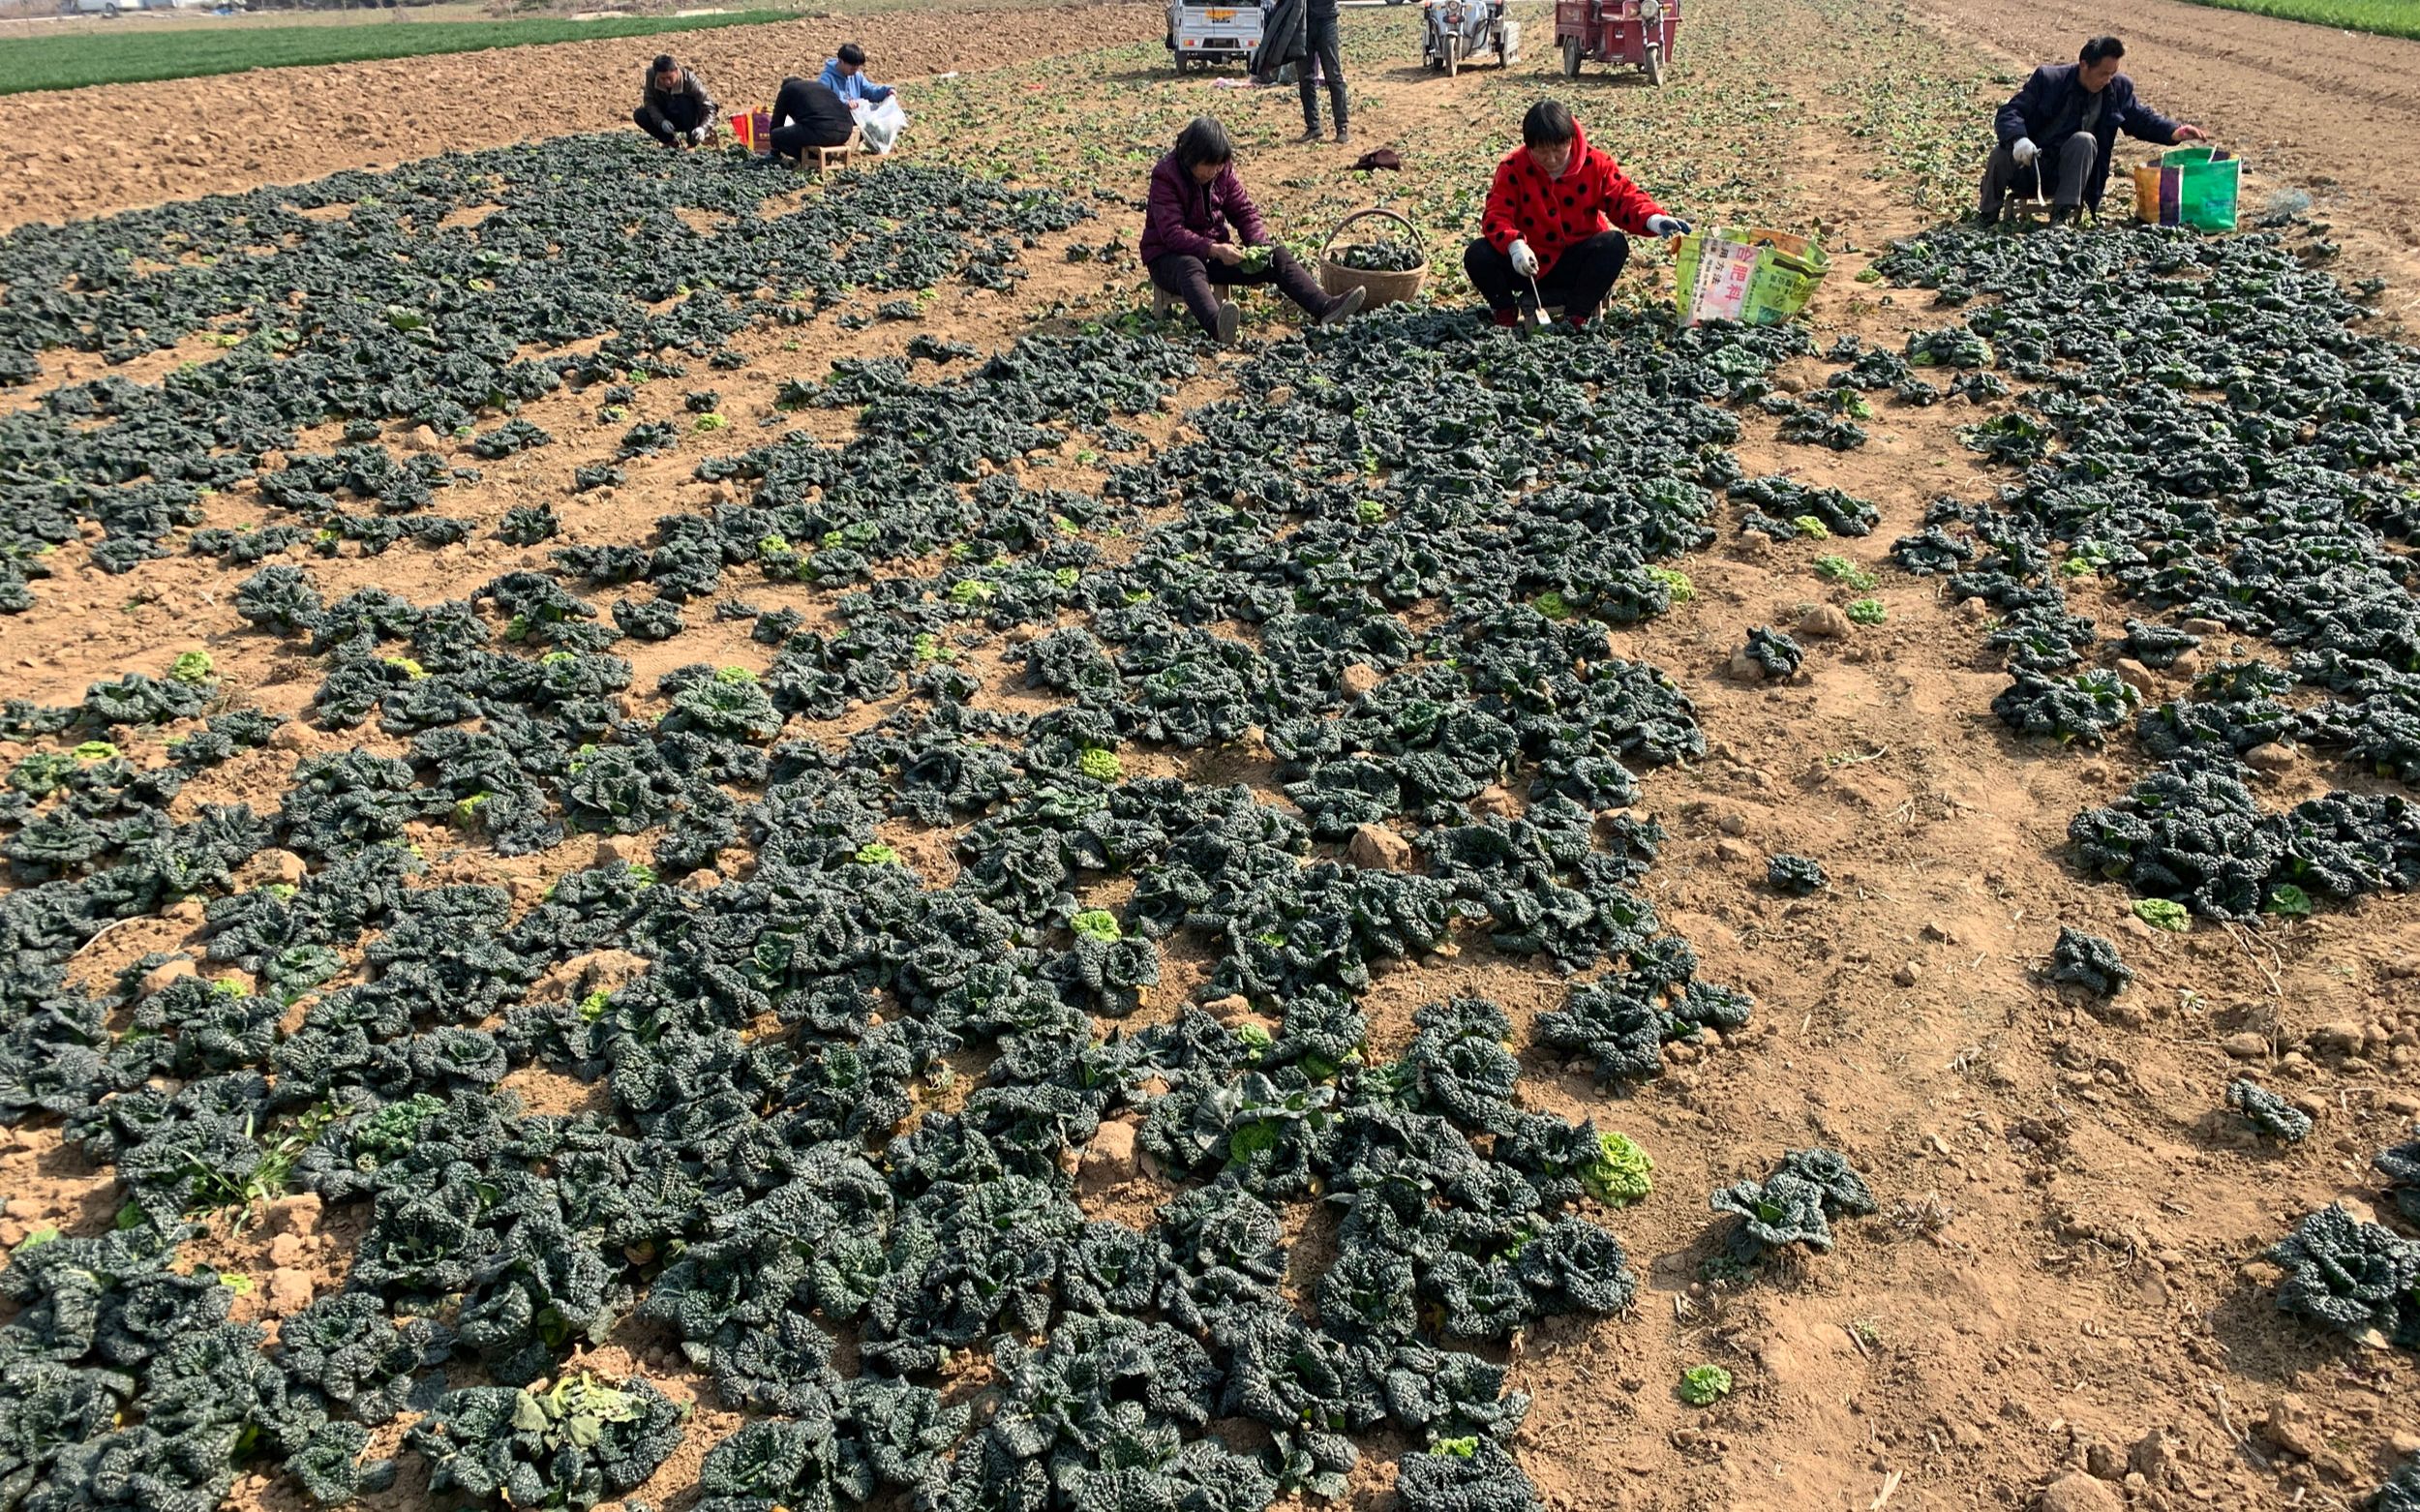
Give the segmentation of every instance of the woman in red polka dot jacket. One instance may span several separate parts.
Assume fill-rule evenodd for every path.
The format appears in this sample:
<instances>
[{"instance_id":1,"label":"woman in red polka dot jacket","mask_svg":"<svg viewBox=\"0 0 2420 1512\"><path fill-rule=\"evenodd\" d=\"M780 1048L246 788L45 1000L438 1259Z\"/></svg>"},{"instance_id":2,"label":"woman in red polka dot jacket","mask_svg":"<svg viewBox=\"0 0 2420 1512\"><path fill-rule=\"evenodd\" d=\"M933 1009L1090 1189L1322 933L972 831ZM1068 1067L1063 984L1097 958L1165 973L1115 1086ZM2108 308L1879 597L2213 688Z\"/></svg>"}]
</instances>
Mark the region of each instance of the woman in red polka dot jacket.
<instances>
[{"instance_id":1,"label":"woman in red polka dot jacket","mask_svg":"<svg viewBox=\"0 0 2420 1512\"><path fill-rule=\"evenodd\" d=\"M1517 296L1534 281L1541 305L1561 307L1575 329L1592 318L1626 262L1629 233L1662 237L1688 233L1688 225L1665 213L1606 153L1589 146L1567 107L1548 99L1531 106L1523 123L1524 143L1499 162L1486 203L1481 238L1470 243L1465 257L1466 272L1503 327L1517 323Z\"/></svg>"}]
</instances>

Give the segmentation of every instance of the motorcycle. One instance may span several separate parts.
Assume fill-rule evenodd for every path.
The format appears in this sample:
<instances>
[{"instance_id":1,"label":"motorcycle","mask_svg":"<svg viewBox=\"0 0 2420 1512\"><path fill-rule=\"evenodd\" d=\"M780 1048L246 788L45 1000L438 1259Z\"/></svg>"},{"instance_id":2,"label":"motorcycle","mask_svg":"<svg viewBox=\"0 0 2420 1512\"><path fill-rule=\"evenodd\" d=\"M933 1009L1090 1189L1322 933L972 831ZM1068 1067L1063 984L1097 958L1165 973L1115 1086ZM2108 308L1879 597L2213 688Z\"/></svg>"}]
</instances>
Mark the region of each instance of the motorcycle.
<instances>
[{"instance_id":1,"label":"motorcycle","mask_svg":"<svg viewBox=\"0 0 2420 1512\"><path fill-rule=\"evenodd\" d=\"M1520 25L1505 18L1503 0L1423 0L1424 21L1423 65L1454 76L1462 64L1481 53L1495 51L1499 66L1508 68L1518 62Z\"/></svg>"}]
</instances>

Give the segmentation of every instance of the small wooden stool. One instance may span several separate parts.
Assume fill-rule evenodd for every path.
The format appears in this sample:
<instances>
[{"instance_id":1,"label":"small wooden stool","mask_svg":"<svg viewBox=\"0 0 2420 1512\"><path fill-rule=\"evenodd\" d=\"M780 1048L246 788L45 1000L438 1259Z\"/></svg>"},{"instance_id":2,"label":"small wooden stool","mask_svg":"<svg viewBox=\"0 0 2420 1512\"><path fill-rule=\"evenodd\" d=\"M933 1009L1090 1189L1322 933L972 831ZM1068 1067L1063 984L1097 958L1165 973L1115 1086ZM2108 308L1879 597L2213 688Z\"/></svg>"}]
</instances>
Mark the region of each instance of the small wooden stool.
<instances>
[{"instance_id":1,"label":"small wooden stool","mask_svg":"<svg viewBox=\"0 0 2420 1512\"><path fill-rule=\"evenodd\" d=\"M802 148L800 157L800 171L824 171L835 166L849 166L857 152L863 150L864 145L862 137L854 129L848 140L838 146L810 146Z\"/></svg>"}]
</instances>

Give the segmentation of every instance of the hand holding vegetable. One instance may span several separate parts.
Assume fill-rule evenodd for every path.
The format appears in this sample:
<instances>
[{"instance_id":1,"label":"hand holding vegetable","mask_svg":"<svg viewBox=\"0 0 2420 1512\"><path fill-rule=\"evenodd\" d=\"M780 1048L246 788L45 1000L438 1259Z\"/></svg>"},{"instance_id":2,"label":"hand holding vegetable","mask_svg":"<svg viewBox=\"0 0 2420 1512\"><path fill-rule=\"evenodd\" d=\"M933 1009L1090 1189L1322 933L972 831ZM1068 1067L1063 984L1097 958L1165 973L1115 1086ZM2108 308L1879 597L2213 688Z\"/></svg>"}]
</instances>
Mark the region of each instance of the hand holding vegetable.
<instances>
[{"instance_id":1,"label":"hand holding vegetable","mask_svg":"<svg viewBox=\"0 0 2420 1512\"><path fill-rule=\"evenodd\" d=\"M1244 253L1240 249L1226 242L1214 243L1210 249L1210 255L1212 258L1227 266L1238 266L1244 259Z\"/></svg>"}]
</instances>

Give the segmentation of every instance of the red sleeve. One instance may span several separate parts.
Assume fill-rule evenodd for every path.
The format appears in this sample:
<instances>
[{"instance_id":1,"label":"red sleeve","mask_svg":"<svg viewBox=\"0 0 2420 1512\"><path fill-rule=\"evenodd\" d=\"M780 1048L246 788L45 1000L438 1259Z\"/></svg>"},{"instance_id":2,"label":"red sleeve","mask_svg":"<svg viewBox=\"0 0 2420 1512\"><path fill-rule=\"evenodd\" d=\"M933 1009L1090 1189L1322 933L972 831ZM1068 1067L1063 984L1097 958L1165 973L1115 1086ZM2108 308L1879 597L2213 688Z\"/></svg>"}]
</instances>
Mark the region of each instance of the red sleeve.
<instances>
[{"instance_id":1,"label":"red sleeve","mask_svg":"<svg viewBox=\"0 0 2420 1512\"><path fill-rule=\"evenodd\" d=\"M1187 227L1179 189L1168 175L1155 172L1150 182L1146 212L1147 227L1154 239L1169 253L1207 258L1211 245L1208 238Z\"/></svg>"},{"instance_id":2,"label":"red sleeve","mask_svg":"<svg viewBox=\"0 0 2420 1512\"><path fill-rule=\"evenodd\" d=\"M1514 182L1515 174L1513 161L1509 157L1499 163L1490 189L1483 214L1482 234L1497 251L1508 254L1514 241L1522 238L1523 234L1517 213L1518 192Z\"/></svg>"},{"instance_id":3,"label":"red sleeve","mask_svg":"<svg viewBox=\"0 0 2420 1512\"><path fill-rule=\"evenodd\" d=\"M1230 166L1223 170L1226 198L1226 208L1243 246L1261 246L1269 244L1271 239L1264 221L1252 197L1242 185Z\"/></svg>"},{"instance_id":4,"label":"red sleeve","mask_svg":"<svg viewBox=\"0 0 2420 1512\"><path fill-rule=\"evenodd\" d=\"M1610 157L1605 157L1599 190L1601 209L1616 228L1632 235L1646 235L1648 219L1665 213L1660 205L1622 171Z\"/></svg>"}]
</instances>

